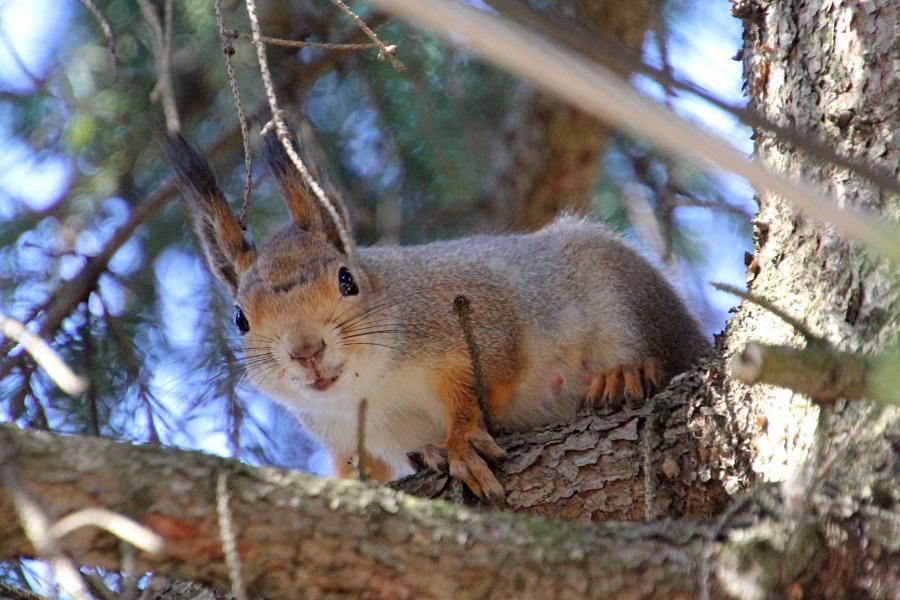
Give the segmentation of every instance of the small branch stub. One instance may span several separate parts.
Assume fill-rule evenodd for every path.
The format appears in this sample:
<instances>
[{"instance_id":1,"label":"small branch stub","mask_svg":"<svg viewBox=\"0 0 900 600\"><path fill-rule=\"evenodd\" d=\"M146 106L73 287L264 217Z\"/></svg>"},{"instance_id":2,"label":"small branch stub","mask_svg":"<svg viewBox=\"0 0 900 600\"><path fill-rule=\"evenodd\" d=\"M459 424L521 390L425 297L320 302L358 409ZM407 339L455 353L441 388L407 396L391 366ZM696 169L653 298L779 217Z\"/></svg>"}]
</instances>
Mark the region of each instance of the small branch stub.
<instances>
[{"instance_id":1,"label":"small branch stub","mask_svg":"<svg viewBox=\"0 0 900 600\"><path fill-rule=\"evenodd\" d=\"M731 358L730 369L734 377L747 384L764 383L785 387L806 395L821 406L829 406L839 399L855 400L863 397L880 402L892 401L875 388L867 385L868 359L858 355L839 352L821 342L813 342L802 348L751 343L739 354Z\"/></svg>"},{"instance_id":2,"label":"small branch stub","mask_svg":"<svg viewBox=\"0 0 900 600\"><path fill-rule=\"evenodd\" d=\"M491 435L495 435L497 430L487 398L487 391L480 361L480 350L475 339L472 321L472 307L466 295L458 295L454 300L453 306L459 320L460 326L463 331L470 356L474 380L474 391L481 410L485 428Z\"/></svg>"}]
</instances>

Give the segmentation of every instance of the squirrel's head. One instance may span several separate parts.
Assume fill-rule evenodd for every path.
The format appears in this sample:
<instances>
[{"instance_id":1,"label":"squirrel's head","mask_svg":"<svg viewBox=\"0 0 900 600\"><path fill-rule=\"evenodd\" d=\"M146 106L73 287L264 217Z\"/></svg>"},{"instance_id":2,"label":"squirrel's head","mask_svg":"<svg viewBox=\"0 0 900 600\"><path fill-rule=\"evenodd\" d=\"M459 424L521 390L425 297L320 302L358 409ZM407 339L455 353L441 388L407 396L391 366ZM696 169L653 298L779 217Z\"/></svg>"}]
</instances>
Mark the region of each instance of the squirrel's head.
<instances>
[{"instance_id":1,"label":"squirrel's head","mask_svg":"<svg viewBox=\"0 0 900 600\"><path fill-rule=\"evenodd\" d=\"M354 337L360 332L359 323L365 314L370 285L365 273L355 265L352 247L346 247L350 229L346 209L334 193L328 193L344 229L345 237L297 171L276 135L270 132L265 139L268 162L281 187L292 220L258 250L246 239L219 186L207 161L180 136L169 140L166 150L175 173L190 220L202 246L208 267L228 288L235 301L234 326L241 336L249 378L260 388L276 396L318 396L338 383L348 362L367 345Z\"/></svg>"}]
</instances>

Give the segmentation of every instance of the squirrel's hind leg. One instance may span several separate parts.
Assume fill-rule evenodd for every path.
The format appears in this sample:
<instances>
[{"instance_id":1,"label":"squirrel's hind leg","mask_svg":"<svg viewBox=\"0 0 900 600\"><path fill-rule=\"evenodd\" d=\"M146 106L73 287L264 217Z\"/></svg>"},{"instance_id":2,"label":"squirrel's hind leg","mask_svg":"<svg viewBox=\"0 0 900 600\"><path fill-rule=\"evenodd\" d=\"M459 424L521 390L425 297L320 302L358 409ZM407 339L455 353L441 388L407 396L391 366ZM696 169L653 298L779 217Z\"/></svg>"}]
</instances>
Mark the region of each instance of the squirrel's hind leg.
<instances>
[{"instance_id":1,"label":"squirrel's hind leg","mask_svg":"<svg viewBox=\"0 0 900 600\"><path fill-rule=\"evenodd\" d=\"M591 376L583 406L587 408L598 409L604 407L619 408L624 404L629 404L649 398L663 386L656 362L652 359L647 359L640 363L620 365L603 373Z\"/></svg>"}]
</instances>

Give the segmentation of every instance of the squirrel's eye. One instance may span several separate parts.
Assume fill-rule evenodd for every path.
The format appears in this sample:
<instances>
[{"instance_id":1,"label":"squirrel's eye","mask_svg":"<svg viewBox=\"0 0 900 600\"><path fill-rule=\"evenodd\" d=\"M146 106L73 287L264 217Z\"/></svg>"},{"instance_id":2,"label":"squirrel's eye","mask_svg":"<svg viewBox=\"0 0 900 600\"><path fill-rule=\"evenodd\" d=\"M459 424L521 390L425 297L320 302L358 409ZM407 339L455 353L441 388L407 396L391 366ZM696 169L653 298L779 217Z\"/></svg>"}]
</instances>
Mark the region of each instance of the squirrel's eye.
<instances>
[{"instance_id":1,"label":"squirrel's eye","mask_svg":"<svg viewBox=\"0 0 900 600\"><path fill-rule=\"evenodd\" d=\"M338 274L339 286L340 291L343 296L349 296L358 294L359 289L353 278L353 277L349 270L345 267L341 267Z\"/></svg>"},{"instance_id":2,"label":"squirrel's eye","mask_svg":"<svg viewBox=\"0 0 900 600\"><path fill-rule=\"evenodd\" d=\"M242 335L247 333L250 329L250 325L245 315L240 307L236 307L234 315L234 322L240 331Z\"/></svg>"}]
</instances>

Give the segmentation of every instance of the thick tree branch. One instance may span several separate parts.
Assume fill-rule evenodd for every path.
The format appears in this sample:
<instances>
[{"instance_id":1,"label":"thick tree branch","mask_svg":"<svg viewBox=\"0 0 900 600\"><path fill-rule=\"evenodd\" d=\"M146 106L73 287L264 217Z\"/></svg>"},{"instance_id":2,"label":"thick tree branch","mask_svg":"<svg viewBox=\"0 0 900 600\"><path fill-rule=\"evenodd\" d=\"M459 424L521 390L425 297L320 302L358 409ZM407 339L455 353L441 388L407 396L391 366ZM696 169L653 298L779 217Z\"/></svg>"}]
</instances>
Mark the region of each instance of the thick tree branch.
<instances>
[{"instance_id":1,"label":"thick tree branch","mask_svg":"<svg viewBox=\"0 0 900 600\"><path fill-rule=\"evenodd\" d=\"M226 590L230 584L218 527L216 481L227 474L236 547L248 595L275 599L305 597L481 598L486 597L547 598L687 598L700 596L757 598L784 597L796 586L819 598L826 592L849 598L862 575L890 576L899 554L890 541L896 517L888 510L846 498L839 506L831 498L818 499L801 523L792 523L777 488L764 488L715 521L661 521L653 523L591 523L467 509L442 502L423 501L392 490L349 481L328 480L275 469L262 469L199 453L118 443L94 437L61 436L4 425L0 427L0 462L51 520L98 505L136 521L163 537L166 546L158 555L134 554L133 573L150 570L169 578L202 580ZM59 540L59 548L79 564L122 569L119 540L103 530L83 528ZM0 559L34 555L34 550L16 519L0 520ZM0 514L14 515L10 490L1 488ZM860 538L879 542L860 546Z\"/></svg>"},{"instance_id":2,"label":"thick tree branch","mask_svg":"<svg viewBox=\"0 0 900 600\"><path fill-rule=\"evenodd\" d=\"M672 594L693 594L698 584L692 575L708 541L709 529L694 524L676 523L603 525L476 511L437 502L423 501L386 489L270 469L259 469L199 453L117 443L100 439L24 431L4 425L0 432L7 467L15 470L23 485L51 519L90 506L102 506L140 522L165 538L166 547L158 556L136 555L136 568L179 578L201 579L227 589L229 582L218 531L215 492L218 474L227 471L237 543L248 593L276 598L303 597L331 594L342 598L366 592L377 597L512 597L569 598L617 596L672 598ZM60 541L64 548L78 563L120 569L119 542L101 529L82 530ZM0 522L0 557L30 556L35 553L15 518ZM0 513L13 514L9 491L0 489Z\"/></svg>"},{"instance_id":3,"label":"thick tree branch","mask_svg":"<svg viewBox=\"0 0 900 600\"><path fill-rule=\"evenodd\" d=\"M537 432L500 435L497 440L509 455L494 470L507 492L506 508L519 512L591 520L644 520L647 515L700 519L719 514L728 503L730 493L745 487L750 483L749 463L742 437L752 433L735 431L728 406L724 404L716 364L710 361L684 375L645 406L601 416L589 416L551 426ZM445 474L426 470L395 484L401 490L416 495L472 504L477 500Z\"/></svg>"}]
</instances>

